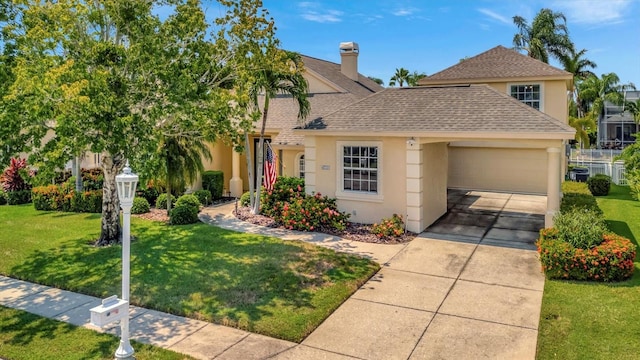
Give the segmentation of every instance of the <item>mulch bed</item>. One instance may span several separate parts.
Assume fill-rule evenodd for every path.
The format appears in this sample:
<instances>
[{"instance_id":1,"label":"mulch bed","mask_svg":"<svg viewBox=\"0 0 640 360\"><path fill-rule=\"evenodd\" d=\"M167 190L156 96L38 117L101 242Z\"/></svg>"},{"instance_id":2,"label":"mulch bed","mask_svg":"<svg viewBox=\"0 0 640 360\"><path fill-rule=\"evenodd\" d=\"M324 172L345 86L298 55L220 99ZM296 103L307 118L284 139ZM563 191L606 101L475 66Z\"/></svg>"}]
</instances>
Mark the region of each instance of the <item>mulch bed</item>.
<instances>
[{"instance_id":1,"label":"mulch bed","mask_svg":"<svg viewBox=\"0 0 640 360\"><path fill-rule=\"evenodd\" d=\"M414 239L416 234L409 232L400 237L385 237L381 238L371 233L371 225L350 222L344 231L335 231L337 230L326 228L318 231L346 239L369 243L392 244L406 243ZM254 224L274 228L281 228L273 219L263 215L252 215L249 207L239 207L234 213L238 219Z\"/></svg>"},{"instance_id":2,"label":"mulch bed","mask_svg":"<svg viewBox=\"0 0 640 360\"><path fill-rule=\"evenodd\" d=\"M369 243L390 244L396 244L409 242L415 238L416 234L409 232L400 237L385 237L381 238L371 233L371 225L350 222L344 231L338 231L328 228L320 229L321 232L351 240ZM281 228L272 218L262 215L252 215L249 207L238 207L237 212L233 212L238 219L257 225L273 228ZM150 212L142 214L135 214L133 216L149 220L169 223L169 218L165 209L150 208Z\"/></svg>"}]
</instances>

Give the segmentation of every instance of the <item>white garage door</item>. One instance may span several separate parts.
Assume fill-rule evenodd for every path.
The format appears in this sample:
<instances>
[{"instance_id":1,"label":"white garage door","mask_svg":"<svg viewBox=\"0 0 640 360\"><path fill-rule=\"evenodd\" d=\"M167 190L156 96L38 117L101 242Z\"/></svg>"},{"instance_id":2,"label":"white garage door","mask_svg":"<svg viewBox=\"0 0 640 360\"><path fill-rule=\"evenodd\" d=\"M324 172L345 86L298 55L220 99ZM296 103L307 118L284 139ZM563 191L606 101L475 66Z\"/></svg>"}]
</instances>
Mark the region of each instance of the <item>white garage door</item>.
<instances>
[{"instance_id":1,"label":"white garage door","mask_svg":"<svg viewBox=\"0 0 640 360\"><path fill-rule=\"evenodd\" d=\"M449 174L448 187L454 188L546 194L547 178L547 154L545 149L482 148L468 147L449 147Z\"/></svg>"}]
</instances>

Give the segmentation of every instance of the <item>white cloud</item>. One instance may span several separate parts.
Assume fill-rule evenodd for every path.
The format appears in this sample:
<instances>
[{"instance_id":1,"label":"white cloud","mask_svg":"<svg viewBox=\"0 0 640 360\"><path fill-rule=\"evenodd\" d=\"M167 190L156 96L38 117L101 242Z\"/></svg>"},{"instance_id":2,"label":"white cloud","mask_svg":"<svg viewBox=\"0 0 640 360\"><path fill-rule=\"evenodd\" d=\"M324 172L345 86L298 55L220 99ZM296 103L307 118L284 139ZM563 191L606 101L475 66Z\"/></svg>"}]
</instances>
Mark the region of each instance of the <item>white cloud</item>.
<instances>
[{"instance_id":1,"label":"white cloud","mask_svg":"<svg viewBox=\"0 0 640 360\"><path fill-rule=\"evenodd\" d=\"M408 16L413 14L418 10L414 8L400 8L392 12L392 14L396 16Z\"/></svg>"},{"instance_id":2,"label":"white cloud","mask_svg":"<svg viewBox=\"0 0 640 360\"><path fill-rule=\"evenodd\" d=\"M483 8L481 8L476 10L494 20L496 20L502 23L510 25L512 24L512 20L509 18L499 14L491 10Z\"/></svg>"},{"instance_id":3,"label":"white cloud","mask_svg":"<svg viewBox=\"0 0 640 360\"><path fill-rule=\"evenodd\" d=\"M329 9L328 10L322 9L319 3L309 2L302 2L298 3L298 7L302 10L301 17L307 20L320 23L332 23L341 22L343 13L342 11Z\"/></svg>"},{"instance_id":4,"label":"white cloud","mask_svg":"<svg viewBox=\"0 0 640 360\"><path fill-rule=\"evenodd\" d=\"M565 14L570 22L589 24L593 24L606 25L619 23L623 21L627 12L627 8L631 5L631 0L609 0L605 1L593 0L563 0L554 2L554 7Z\"/></svg>"}]
</instances>

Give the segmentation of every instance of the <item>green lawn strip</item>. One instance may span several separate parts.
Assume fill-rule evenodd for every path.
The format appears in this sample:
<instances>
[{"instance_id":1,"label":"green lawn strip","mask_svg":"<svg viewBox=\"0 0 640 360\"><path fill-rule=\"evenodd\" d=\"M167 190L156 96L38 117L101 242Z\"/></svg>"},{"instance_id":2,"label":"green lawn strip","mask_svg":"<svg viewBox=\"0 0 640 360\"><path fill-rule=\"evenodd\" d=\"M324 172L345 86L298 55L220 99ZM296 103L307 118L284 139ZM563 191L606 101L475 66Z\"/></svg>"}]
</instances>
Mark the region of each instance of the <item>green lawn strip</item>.
<instances>
[{"instance_id":1,"label":"green lawn strip","mask_svg":"<svg viewBox=\"0 0 640 360\"><path fill-rule=\"evenodd\" d=\"M45 359L49 360L98 359L112 359L119 344L119 338L109 334L100 333L19 310L11 309L0 306L0 358L23 360ZM132 341L137 360L152 360L193 359L188 356L146 344L142 344Z\"/></svg>"},{"instance_id":2,"label":"green lawn strip","mask_svg":"<svg viewBox=\"0 0 640 360\"><path fill-rule=\"evenodd\" d=\"M131 298L133 304L162 311L231 326L291 341L301 341L378 269L378 265L368 260L297 241L284 241L274 238L234 232L203 224L174 226L133 218L132 235L136 238L131 247ZM0 274L101 297L120 293L121 279L121 246L95 248L87 243L98 236L100 218L90 215L39 212L24 206L0 207L0 253L11 254L0 259ZM38 222L37 230L29 224Z\"/></svg>"},{"instance_id":3,"label":"green lawn strip","mask_svg":"<svg viewBox=\"0 0 640 360\"><path fill-rule=\"evenodd\" d=\"M640 312L638 306L640 299L640 259L637 253L634 276L625 282L606 284L602 283L547 280L545 285L539 330L537 355L537 359L636 359L640 353L640 343L637 338L640 333ZM640 238L640 203L631 198L627 187L613 185L610 194L605 197L598 197L597 200L612 231L630 239L636 244Z\"/></svg>"}]
</instances>

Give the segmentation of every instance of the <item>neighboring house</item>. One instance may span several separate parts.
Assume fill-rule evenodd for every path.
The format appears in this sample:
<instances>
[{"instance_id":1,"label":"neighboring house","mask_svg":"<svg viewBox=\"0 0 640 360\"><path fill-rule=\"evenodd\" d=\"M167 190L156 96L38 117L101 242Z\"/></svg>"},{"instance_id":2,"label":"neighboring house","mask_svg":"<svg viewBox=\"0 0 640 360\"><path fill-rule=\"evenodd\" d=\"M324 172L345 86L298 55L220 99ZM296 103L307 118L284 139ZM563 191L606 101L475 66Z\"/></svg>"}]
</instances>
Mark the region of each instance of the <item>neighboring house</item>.
<instances>
[{"instance_id":1,"label":"neighboring house","mask_svg":"<svg viewBox=\"0 0 640 360\"><path fill-rule=\"evenodd\" d=\"M447 188L455 188L547 194L546 226L551 225L553 217L559 208L560 187L564 174L566 141L574 138L575 130L567 125L567 91L571 86L572 75L512 50L499 46L421 80L417 88L387 89L329 114L313 118L293 133L305 139L305 180L307 193L319 192L338 199L338 208L351 214L354 222L374 223L395 213L407 215L407 229L419 233L447 212Z\"/></svg>"},{"instance_id":2,"label":"neighboring house","mask_svg":"<svg viewBox=\"0 0 640 360\"><path fill-rule=\"evenodd\" d=\"M358 44L352 42L340 43L341 64L335 63L302 55L304 66L304 77L308 81L309 89L308 99L310 103L310 113L307 119L312 119L322 116L353 103L383 89L382 87L365 76L358 73L358 59L359 51ZM278 176L305 177L306 171L304 148L304 137L299 134L294 134L293 129L301 124L297 117L298 111L297 103L289 95L280 95L270 101L265 136L278 156ZM204 163L206 170L223 170L227 193L238 197L249 188L245 154L235 153L230 146L216 144L211 147L213 161ZM256 147L259 137L258 132L250 136L250 152L255 167Z\"/></svg>"},{"instance_id":3,"label":"neighboring house","mask_svg":"<svg viewBox=\"0 0 640 360\"><path fill-rule=\"evenodd\" d=\"M605 102L604 111L598 120L598 140L596 145L600 148L605 149L621 149L636 142L635 138L631 135L640 132L640 127L634 120L632 114L624 110L624 106L615 105L609 102ZM640 91L626 91L624 95L625 101L632 102L636 102L640 97Z\"/></svg>"}]
</instances>

